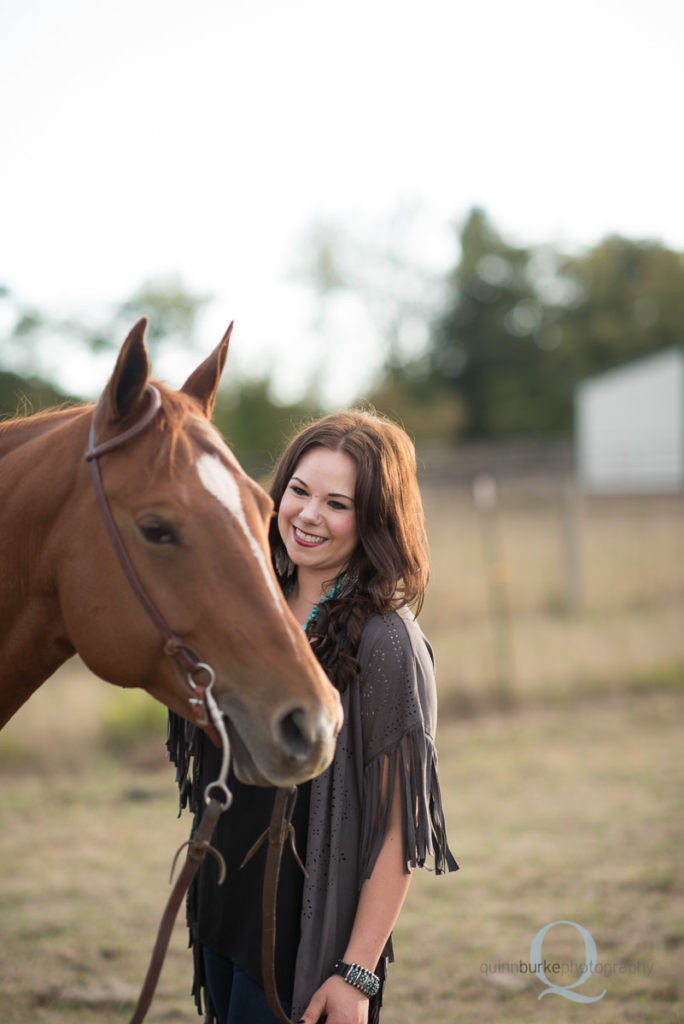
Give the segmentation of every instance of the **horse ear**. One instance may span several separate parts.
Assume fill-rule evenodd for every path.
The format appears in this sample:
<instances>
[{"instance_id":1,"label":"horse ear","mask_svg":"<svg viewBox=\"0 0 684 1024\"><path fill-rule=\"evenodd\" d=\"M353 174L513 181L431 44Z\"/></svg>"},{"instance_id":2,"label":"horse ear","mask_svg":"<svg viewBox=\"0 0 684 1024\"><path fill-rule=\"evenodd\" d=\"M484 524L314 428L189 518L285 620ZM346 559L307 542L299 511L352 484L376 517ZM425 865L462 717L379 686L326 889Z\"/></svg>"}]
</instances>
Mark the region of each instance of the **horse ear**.
<instances>
[{"instance_id":1,"label":"horse ear","mask_svg":"<svg viewBox=\"0 0 684 1024\"><path fill-rule=\"evenodd\" d=\"M232 321L219 344L209 357L202 362L188 378L182 388L181 392L196 400L201 407L205 415L209 418L213 410L220 381L226 360L229 342L233 327Z\"/></svg>"},{"instance_id":2,"label":"horse ear","mask_svg":"<svg viewBox=\"0 0 684 1024\"><path fill-rule=\"evenodd\" d=\"M128 335L121 349L113 372L98 405L110 423L125 419L143 398L149 375L149 363L144 341L144 336L148 318L144 317L137 322Z\"/></svg>"}]
</instances>

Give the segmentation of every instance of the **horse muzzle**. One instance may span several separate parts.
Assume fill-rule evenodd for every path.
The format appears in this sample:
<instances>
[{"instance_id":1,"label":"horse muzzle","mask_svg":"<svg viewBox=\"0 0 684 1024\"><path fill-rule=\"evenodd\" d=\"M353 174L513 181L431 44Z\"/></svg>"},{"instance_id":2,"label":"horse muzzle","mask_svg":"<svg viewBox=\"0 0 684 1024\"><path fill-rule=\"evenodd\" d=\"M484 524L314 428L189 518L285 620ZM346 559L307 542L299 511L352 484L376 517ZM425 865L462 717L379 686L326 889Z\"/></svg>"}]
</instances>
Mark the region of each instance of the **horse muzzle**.
<instances>
[{"instance_id":1,"label":"horse muzzle","mask_svg":"<svg viewBox=\"0 0 684 1024\"><path fill-rule=\"evenodd\" d=\"M282 707L268 719L264 716L256 716L241 703L229 698L218 702L226 717L233 754L234 770L240 781L250 784L268 786L285 786L302 783L318 775L326 769L333 759L337 735L342 722L342 711L336 690L337 714L331 718L321 707L316 705L310 710L301 704Z\"/></svg>"}]
</instances>

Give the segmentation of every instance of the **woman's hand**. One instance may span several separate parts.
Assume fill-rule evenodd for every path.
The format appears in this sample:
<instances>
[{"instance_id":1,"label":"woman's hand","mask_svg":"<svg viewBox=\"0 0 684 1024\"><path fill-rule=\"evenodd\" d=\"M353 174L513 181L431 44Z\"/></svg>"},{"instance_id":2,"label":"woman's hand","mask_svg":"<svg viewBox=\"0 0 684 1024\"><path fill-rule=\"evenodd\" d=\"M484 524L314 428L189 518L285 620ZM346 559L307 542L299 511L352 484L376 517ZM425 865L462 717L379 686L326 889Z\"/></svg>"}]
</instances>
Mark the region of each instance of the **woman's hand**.
<instances>
[{"instance_id":1,"label":"woman's hand","mask_svg":"<svg viewBox=\"0 0 684 1024\"><path fill-rule=\"evenodd\" d=\"M316 1024L323 1016L326 1020L326 1024L368 1024L369 998L338 976L330 976L314 994L302 1018L303 1024Z\"/></svg>"},{"instance_id":2,"label":"woman's hand","mask_svg":"<svg viewBox=\"0 0 684 1024\"><path fill-rule=\"evenodd\" d=\"M401 791L399 779L399 763L397 758L396 777L389 822L383 844L370 877L363 883L349 941L342 956L343 962L360 964L368 968L378 963L405 898L411 875L406 873L403 846ZM305 1024L316 1024L326 1014L326 1024L368 1024L369 998L338 975L332 975L314 993L302 1019ZM387 792L387 777L390 761L386 759L384 768L383 791Z\"/></svg>"}]
</instances>

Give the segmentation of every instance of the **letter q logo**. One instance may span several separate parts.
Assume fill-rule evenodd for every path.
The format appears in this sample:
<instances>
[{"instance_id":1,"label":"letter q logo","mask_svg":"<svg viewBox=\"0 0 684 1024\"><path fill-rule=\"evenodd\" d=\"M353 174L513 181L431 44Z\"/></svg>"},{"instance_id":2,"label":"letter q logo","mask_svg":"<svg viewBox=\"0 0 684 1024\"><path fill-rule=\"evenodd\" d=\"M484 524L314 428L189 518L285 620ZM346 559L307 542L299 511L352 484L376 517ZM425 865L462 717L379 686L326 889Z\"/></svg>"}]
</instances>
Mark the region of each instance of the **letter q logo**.
<instances>
[{"instance_id":1,"label":"letter q logo","mask_svg":"<svg viewBox=\"0 0 684 1024\"><path fill-rule=\"evenodd\" d=\"M558 920L548 924L538 931L532 941L530 948L530 959L533 971L538 978L547 988L539 994L538 999L550 993L555 994L572 1001L580 1003L591 1003L600 1000L606 993L606 989L598 996L590 997L575 991L583 983L591 976L597 956L596 945L589 931L575 922L564 920ZM576 982L569 985L558 985L548 979L544 971L544 963L542 951L544 937L551 928L564 924L569 925L577 930L583 938L585 946L584 969Z\"/></svg>"}]
</instances>

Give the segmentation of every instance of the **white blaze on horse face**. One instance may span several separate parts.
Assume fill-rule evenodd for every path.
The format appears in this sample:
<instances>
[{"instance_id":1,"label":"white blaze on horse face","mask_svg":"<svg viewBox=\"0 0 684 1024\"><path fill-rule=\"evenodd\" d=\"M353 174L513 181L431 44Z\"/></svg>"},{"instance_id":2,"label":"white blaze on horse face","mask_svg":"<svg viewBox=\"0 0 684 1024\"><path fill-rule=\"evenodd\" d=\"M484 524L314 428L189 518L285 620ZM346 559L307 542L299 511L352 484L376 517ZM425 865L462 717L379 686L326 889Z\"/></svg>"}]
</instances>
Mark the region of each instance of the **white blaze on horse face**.
<instances>
[{"instance_id":1,"label":"white blaze on horse face","mask_svg":"<svg viewBox=\"0 0 684 1024\"><path fill-rule=\"evenodd\" d=\"M196 465L202 484L238 521L258 562L275 604L280 614L284 614L282 596L269 569L265 554L250 530L246 519L238 485L230 470L225 466L219 456L206 453L199 458Z\"/></svg>"}]
</instances>

